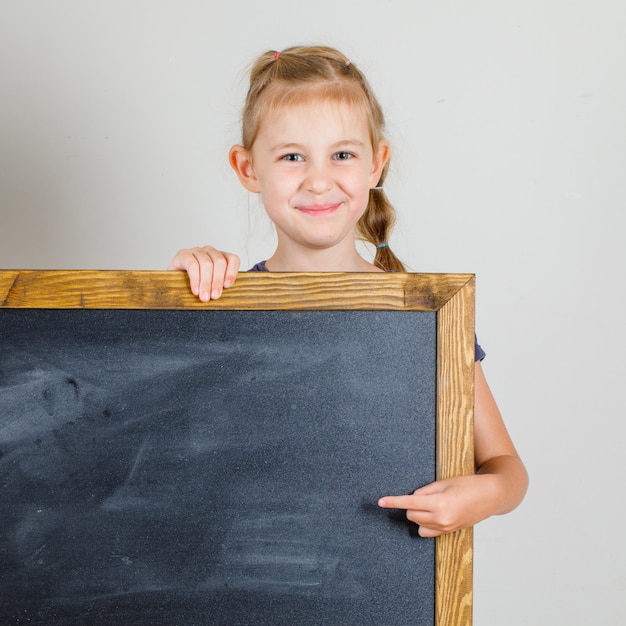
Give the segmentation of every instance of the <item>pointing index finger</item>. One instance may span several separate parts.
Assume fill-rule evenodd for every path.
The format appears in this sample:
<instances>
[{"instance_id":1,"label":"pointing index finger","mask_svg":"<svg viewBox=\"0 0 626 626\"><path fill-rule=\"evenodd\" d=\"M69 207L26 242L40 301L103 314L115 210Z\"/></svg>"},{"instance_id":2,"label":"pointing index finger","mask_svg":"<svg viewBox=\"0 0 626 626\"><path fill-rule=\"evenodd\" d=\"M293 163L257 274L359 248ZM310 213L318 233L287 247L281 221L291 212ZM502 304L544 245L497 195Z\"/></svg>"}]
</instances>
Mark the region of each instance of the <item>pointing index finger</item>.
<instances>
[{"instance_id":1,"label":"pointing index finger","mask_svg":"<svg viewBox=\"0 0 626 626\"><path fill-rule=\"evenodd\" d=\"M403 495L401 496L387 496L383 497L378 500L378 506L382 508L412 510L420 510L419 502L420 496L410 495Z\"/></svg>"}]
</instances>

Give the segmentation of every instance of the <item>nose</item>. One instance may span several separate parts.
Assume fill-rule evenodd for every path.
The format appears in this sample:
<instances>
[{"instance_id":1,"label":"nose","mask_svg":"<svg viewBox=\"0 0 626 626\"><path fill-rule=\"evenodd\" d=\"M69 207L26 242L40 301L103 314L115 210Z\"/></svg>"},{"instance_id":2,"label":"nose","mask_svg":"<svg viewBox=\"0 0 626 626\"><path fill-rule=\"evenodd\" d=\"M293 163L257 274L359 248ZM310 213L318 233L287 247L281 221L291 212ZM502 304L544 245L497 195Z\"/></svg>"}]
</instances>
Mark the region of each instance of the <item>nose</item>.
<instances>
[{"instance_id":1,"label":"nose","mask_svg":"<svg viewBox=\"0 0 626 626\"><path fill-rule=\"evenodd\" d=\"M306 177L304 183L306 190L315 194L322 194L330 190L333 184L330 168L328 165L314 163L310 163L307 169Z\"/></svg>"}]
</instances>

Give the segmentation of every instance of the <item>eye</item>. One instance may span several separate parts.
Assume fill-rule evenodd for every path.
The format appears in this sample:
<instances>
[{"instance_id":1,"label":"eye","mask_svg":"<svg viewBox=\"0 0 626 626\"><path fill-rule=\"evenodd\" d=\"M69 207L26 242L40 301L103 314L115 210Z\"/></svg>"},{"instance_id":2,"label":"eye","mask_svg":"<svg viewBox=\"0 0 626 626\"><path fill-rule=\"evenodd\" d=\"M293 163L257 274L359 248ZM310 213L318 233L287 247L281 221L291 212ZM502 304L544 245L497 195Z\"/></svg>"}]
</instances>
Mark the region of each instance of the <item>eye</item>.
<instances>
[{"instance_id":1,"label":"eye","mask_svg":"<svg viewBox=\"0 0 626 626\"><path fill-rule=\"evenodd\" d=\"M336 153L333 157L336 160L348 160L354 157L354 154L349 152L343 151L341 151Z\"/></svg>"},{"instance_id":2,"label":"eye","mask_svg":"<svg viewBox=\"0 0 626 626\"><path fill-rule=\"evenodd\" d=\"M282 156L281 159L286 161L295 162L303 160L302 156L298 154L294 153L290 153Z\"/></svg>"}]
</instances>

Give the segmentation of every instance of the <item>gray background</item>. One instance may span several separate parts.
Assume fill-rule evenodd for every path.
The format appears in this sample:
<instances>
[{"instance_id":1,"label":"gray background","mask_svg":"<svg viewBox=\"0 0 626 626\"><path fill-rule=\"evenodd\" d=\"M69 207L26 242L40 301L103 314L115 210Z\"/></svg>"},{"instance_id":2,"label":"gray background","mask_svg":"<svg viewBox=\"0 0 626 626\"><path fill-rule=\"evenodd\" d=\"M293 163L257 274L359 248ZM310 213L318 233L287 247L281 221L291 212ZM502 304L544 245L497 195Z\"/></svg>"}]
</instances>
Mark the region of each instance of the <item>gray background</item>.
<instances>
[{"instance_id":1,"label":"gray background","mask_svg":"<svg viewBox=\"0 0 626 626\"><path fill-rule=\"evenodd\" d=\"M523 505L513 514L477 526L475 561L475 622L482 626L624 624L626 545L621 530L624 496L623 356L626 340L621 314L626 156L626 8L616 0L473 1L359 0L300 2L84 1L0 0L0 268L164 268L178 248L209 242L240 253L246 267L272 252L273 231L257 200L240 187L225 161L228 147L236 141L247 66L259 52L299 43L326 43L342 48L368 75L386 111L394 158L387 190L401 216L391 245L414 271L477 273L477 332L489 355L484 366L511 432L531 474L531 488Z\"/></svg>"}]
</instances>

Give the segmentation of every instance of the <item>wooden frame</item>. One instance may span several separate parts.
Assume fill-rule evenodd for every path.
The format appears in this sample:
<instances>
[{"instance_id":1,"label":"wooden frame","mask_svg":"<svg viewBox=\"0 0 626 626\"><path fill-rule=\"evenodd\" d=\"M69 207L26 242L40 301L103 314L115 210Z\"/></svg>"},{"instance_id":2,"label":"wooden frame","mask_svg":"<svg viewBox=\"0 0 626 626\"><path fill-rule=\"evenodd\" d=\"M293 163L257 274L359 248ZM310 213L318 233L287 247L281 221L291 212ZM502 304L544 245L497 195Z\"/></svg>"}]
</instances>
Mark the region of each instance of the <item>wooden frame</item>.
<instances>
[{"instance_id":1,"label":"wooden frame","mask_svg":"<svg viewBox=\"0 0 626 626\"><path fill-rule=\"evenodd\" d=\"M184 273L143 271L82 271L0 271L0 308L53 309L173 309L264 310L376 310L431 311L437 314L437 453L436 474L439 479L474 473L473 437L474 296L475 276L468 274L435 274L383 273L361 274L241 273L235 286L225 291L221 299L204 304L191 295ZM442 626L450 624L469 625L472 621L472 582L473 536L471 528L437 538L436 551L436 625Z\"/></svg>"}]
</instances>

